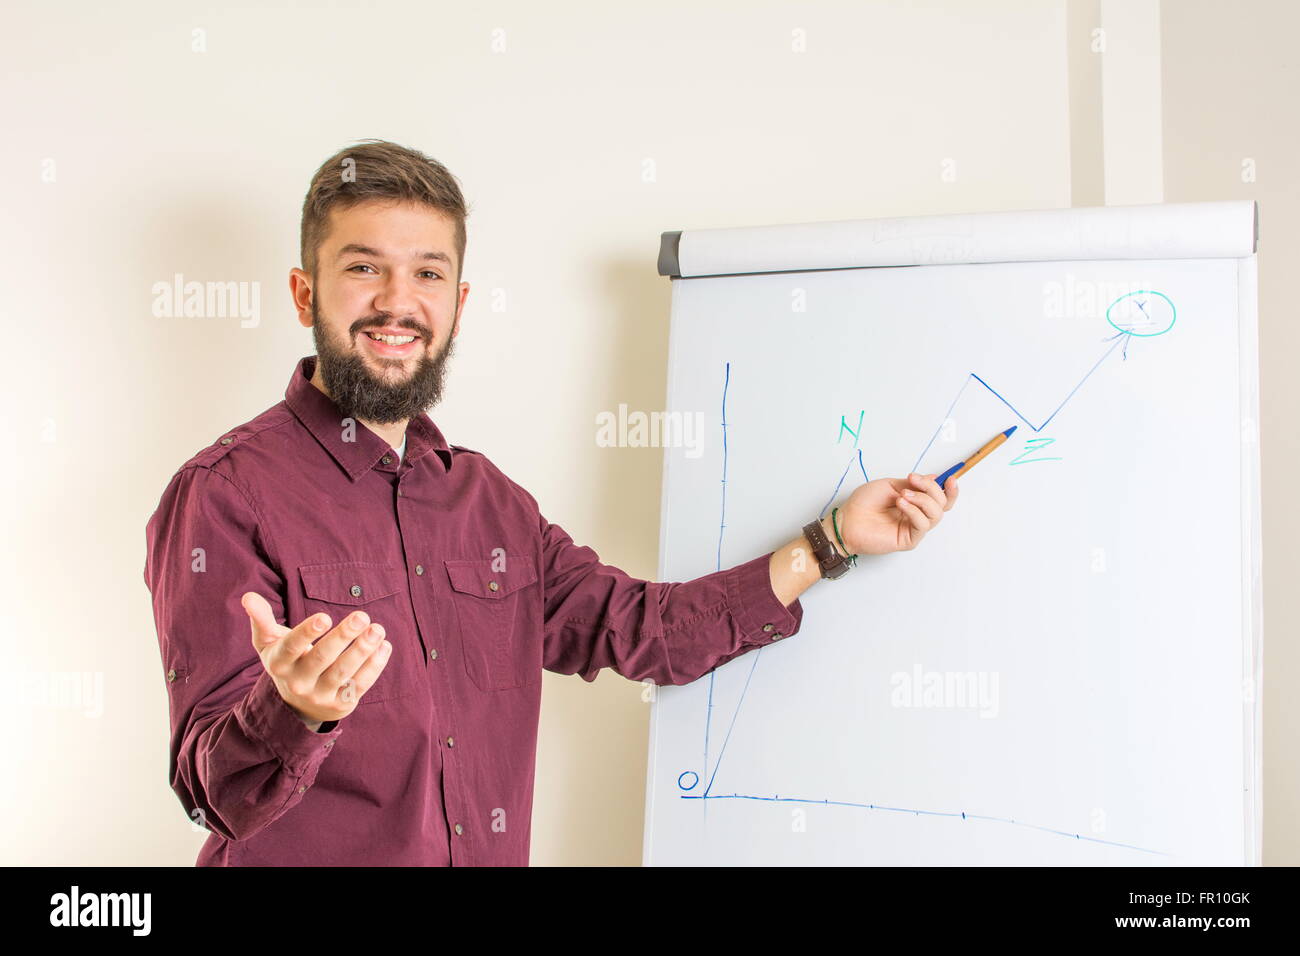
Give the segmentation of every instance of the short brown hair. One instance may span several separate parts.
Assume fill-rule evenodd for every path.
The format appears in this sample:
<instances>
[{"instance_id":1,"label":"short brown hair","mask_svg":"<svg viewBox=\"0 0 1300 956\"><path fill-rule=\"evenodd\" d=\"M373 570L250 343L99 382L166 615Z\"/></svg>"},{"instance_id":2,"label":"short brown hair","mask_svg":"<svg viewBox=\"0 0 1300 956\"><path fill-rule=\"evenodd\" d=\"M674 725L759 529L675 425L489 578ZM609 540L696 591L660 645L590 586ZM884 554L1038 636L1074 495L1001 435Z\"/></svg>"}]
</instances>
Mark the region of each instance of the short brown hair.
<instances>
[{"instance_id":1,"label":"short brown hair","mask_svg":"<svg viewBox=\"0 0 1300 956\"><path fill-rule=\"evenodd\" d=\"M300 233L300 252L302 269L315 276L318 264L318 251L326 236L331 208L346 208L371 200L413 201L436 209L453 219L457 261L457 282L462 271L466 244L465 220L469 211L456 178L444 165L416 150L383 140L368 139L341 150L322 164L314 175L303 204Z\"/></svg>"}]
</instances>

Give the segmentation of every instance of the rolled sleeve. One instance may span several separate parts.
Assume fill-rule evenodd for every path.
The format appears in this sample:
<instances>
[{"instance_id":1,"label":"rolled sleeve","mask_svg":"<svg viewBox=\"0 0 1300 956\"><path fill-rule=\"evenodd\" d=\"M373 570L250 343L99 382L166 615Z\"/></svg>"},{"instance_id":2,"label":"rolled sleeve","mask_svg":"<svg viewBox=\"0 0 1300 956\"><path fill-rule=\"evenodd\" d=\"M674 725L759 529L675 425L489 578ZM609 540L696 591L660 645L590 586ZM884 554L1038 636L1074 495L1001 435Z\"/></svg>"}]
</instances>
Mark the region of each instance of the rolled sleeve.
<instances>
[{"instance_id":1,"label":"rolled sleeve","mask_svg":"<svg viewBox=\"0 0 1300 956\"><path fill-rule=\"evenodd\" d=\"M769 567L772 551L764 555L730 569L727 573L727 590L730 607L740 623L742 632L750 643L764 644L796 634L801 626L803 610L798 598L788 607L782 604L772 589Z\"/></svg>"}]
</instances>

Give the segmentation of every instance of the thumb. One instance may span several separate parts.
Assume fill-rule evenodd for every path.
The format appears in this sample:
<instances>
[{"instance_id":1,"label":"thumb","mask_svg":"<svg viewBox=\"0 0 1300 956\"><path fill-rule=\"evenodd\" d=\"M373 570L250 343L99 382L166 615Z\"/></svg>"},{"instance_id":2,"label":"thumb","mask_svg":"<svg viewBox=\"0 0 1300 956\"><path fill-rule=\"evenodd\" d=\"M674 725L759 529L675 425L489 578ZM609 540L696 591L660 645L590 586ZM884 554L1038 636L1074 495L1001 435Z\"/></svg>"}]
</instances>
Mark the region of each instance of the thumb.
<instances>
[{"instance_id":1,"label":"thumb","mask_svg":"<svg viewBox=\"0 0 1300 956\"><path fill-rule=\"evenodd\" d=\"M285 634L289 633L290 629L278 623L275 619L270 603L258 593L249 591L241 595L241 604L250 616L252 644L259 653L267 646L278 640Z\"/></svg>"}]
</instances>

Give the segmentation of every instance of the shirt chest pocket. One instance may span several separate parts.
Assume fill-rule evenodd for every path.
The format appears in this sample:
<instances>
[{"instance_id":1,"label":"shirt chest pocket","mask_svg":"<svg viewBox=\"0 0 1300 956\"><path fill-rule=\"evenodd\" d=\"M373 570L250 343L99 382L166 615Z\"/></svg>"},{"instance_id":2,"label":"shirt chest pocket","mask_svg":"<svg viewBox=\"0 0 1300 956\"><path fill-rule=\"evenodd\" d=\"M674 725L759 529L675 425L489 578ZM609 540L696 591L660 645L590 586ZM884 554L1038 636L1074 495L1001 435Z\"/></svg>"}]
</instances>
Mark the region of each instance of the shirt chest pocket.
<instances>
[{"instance_id":1,"label":"shirt chest pocket","mask_svg":"<svg viewBox=\"0 0 1300 956\"><path fill-rule=\"evenodd\" d=\"M541 587L537 582L537 563L531 555L507 554L503 558L444 560L452 591L452 599L459 627L463 663L468 676L480 690L491 691L515 688L540 680L542 629Z\"/></svg>"},{"instance_id":2,"label":"shirt chest pocket","mask_svg":"<svg viewBox=\"0 0 1300 956\"><path fill-rule=\"evenodd\" d=\"M305 611L298 620L319 612L327 613L335 627L356 610L364 611L373 623L381 624L393 649L385 668L357 704L362 706L409 695L415 688L422 657L415 645L416 637L408 625L409 603L406 599L406 572L391 565L367 562L338 562L300 566L299 572L305 597Z\"/></svg>"}]
</instances>

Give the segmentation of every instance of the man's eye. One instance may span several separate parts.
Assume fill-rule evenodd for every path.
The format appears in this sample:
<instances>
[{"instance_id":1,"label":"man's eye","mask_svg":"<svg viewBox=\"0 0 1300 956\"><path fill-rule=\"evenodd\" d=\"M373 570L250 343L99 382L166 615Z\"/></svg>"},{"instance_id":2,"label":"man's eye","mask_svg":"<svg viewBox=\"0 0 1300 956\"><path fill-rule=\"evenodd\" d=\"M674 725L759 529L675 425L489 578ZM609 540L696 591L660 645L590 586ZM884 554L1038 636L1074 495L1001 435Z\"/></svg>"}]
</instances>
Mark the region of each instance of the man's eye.
<instances>
[{"instance_id":1,"label":"man's eye","mask_svg":"<svg viewBox=\"0 0 1300 956\"><path fill-rule=\"evenodd\" d=\"M374 269L367 264L356 264L345 271L355 271L361 269ZM436 279L440 279L442 277L432 270L425 270L419 274L423 276L430 276Z\"/></svg>"}]
</instances>

